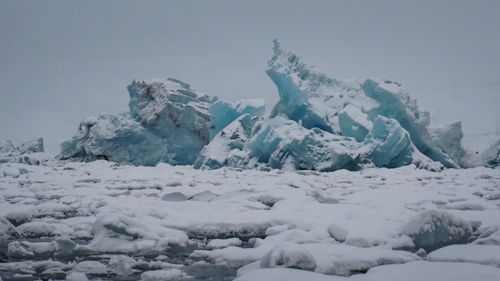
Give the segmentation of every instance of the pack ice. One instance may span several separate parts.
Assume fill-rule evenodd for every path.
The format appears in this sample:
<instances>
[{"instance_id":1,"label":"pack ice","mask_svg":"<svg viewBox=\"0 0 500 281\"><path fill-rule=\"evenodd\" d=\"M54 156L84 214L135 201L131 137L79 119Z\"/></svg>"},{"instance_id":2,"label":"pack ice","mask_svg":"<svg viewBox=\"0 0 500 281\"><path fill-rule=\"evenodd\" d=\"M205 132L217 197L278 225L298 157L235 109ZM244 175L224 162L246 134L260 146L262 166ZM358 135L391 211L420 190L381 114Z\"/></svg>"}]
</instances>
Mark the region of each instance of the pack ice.
<instances>
[{"instance_id":1,"label":"pack ice","mask_svg":"<svg viewBox=\"0 0 500 281\"><path fill-rule=\"evenodd\" d=\"M333 171L340 169L357 170L367 167L386 167L391 168L414 164L419 167L435 170L483 165L496 165L498 156L490 157L498 150L495 146L480 157L472 158L461 145L463 135L460 121L441 128L430 128L430 113L418 109L416 102L399 83L384 79L344 80L331 78L320 72L292 52L285 49L279 41L274 40L274 53L268 64L267 74L276 85L280 98L268 117L264 119L265 105L263 100L251 99L229 102L219 101L214 97L200 94L184 82L174 79L135 81L128 87L130 97L129 112L93 117L81 122L77 135L62 145L61 157L87 161L102 159L123 163L153 166L160 162L176 165L192 165L196 168L218 169L225 166L241 168Z\"/></svg>"},{"instance_id":2,"label":"pack ice","mask_svg":"<svg viewBox=\"0 0 500 281\"><path fill-rule=\"evenodd\" d=\"M8 140L0 142L0 163L24 163L32 165L38 165L42 162L47 160L47 155L42 154L44 151L43 138L37 138L32 140L24 142L16 146L12 142Z\"/></svg>"}]
</instances>

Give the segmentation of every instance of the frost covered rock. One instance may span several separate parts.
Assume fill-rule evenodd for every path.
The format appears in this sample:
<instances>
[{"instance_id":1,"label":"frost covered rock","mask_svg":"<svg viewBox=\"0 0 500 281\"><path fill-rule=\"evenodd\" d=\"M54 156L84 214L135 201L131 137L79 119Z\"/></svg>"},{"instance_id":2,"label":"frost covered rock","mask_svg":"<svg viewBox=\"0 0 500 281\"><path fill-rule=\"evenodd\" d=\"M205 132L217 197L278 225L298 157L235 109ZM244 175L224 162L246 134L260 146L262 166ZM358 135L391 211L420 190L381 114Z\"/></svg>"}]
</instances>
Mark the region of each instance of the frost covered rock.
<instances>
[{"instance_id":1,"label":"frost covered rock","mask_svg":"<svg viewBox=\"0 0 500 281\"><path fill-rule=\"evenodd\" d=\"M441 247L452 244L462 244L468 242L474 230L474 224L457 217L450 213L442 211L429 210L420 214L411 221L406 224L403 229L404 234L408 235L412 240L416 249L422 248L428 252Z\"/></svg>"},{"instance_id":2,"label":"frost covered rock","mask_svg":"<svg viewBox=\"0 0 500 281\"><path fill-rule=\"evenodd\" d=\"M314 258L307 250L307 249L296 243L290 242L283 242L275 247L262 258L260 263L261 267L266 268L283 267L300 269L314 271L316 266L316 262Z\"/></svg>"}]
</instances>

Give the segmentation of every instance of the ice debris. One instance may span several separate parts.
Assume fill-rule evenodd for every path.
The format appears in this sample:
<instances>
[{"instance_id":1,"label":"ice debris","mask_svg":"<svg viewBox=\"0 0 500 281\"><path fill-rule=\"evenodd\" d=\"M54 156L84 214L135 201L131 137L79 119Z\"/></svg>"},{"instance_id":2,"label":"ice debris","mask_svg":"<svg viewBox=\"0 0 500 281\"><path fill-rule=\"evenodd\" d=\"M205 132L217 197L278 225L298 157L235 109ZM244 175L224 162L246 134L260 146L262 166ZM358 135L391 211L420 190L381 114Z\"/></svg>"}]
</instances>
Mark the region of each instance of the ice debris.
<instances>
[{"instance_id":1,"label":"ice debris","mask_svg":"<svg viewBox=\"0 0 500 281\"><path fill-rule=\"evenodd\" d=\"M283 267L300 269L313 271L316 267L316 262L314 258L307 250L307 249L296 243L292 242L284 242L279 244L270 251L262 258L260 262L260 266L264 268Z\"/></svg>"},{"instance_id":2,"label":"ice debris","mask_svg":"<svg viewBox=\"0 0 500 281\"><path fill-rule=\"evenodd\" d=\"M42 155L44 151L43 138L37 138L20 144L16 146L9 140L4 141L0 141L0 163L23 163L31 165L38 165L42 162L48 160Z\"/></svg>"},{"instance_id":3,"label":"ice debris","mask_svg":"<svg viewBox=\"0 0 500 281\"><path fill-rule=\"evenodd\" d=\"M499 140L490 146L483 152L481 154L479 157L479 161L480 161L479 165L484 165L490 167L498 167L500 164L500 140Z\"/></svg>"},{"instance_id":4,"label":"ice debris","mask_svg":"<svg viewBox=\"0 0 500 281\"><path fill-rule=\"evenodd\" d=\"M103 115L83 121L76 136L62 144L62 157L87 161L102 159L137 165L155 165L160 162L185 165L194 164L195 168L217 169L222 167L330 171L341 169L357 170L366 167L397 167L412 164L437 171L444 167L453 168L473 166L461 144L462 132L460 123L454 123L444 128L430 128L430 113L418 109L416 102L399 83L383 79L349 80L333 79L320 72L275 40L274 53L268 64L267 74L276 85L280 98L267 119L263 117L265 109L263 100L253 99L225 102L197 93L187 83L171 78L161 80L135 81L127 87L130 95L130 112L112 115ZM496 159L487 162L495 164Z\"/></svg>"},{"instance_id":5,"label":"ice debris","mask_svg":"<svg viewBox=\"0 0 500 281\"><path fill-rule=\"evenodd\" d=\"M452 244L459 244L469 242L474 230L477 226L472 222L461 219L448 212L432 210L428 210L420 214L404 226L403 232L411 238L415 246L415 249L423 249L427 252Z\"/></svg>"}]
</instances>

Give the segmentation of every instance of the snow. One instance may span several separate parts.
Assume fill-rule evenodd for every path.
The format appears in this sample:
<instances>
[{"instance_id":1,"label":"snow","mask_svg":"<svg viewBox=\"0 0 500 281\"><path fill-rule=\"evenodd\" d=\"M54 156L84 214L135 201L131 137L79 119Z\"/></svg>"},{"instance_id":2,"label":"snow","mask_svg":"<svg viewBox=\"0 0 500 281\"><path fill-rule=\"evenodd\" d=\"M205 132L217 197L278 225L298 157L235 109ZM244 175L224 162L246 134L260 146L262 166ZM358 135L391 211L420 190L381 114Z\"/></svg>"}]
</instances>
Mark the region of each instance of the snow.
<instances>
[{"instance_id":1,"label":"snow","mask_svg":"<svg viewBox=\"0 0 500 281\"><path fill-rule=\"evenodd\" d=\"M264 268L283 267L290 268L294 268L313 271L316 267L316 261L312 254L304 247L296 243L292 242L283 242L274 247L274 248L265 255L264 255L260 261L260 266Z\"/></svg>"},{"instance_id":2,"label":"snow","mask_svg":"<svg viewBox=\"0 0 500 281\"><path fill-rule=\"evenodd\" d=\"M441 248L432 252L428 254L427 259L430 261L457 262L477 263L478 264L489 265L495 267L500 268L500 245L478 245L468 244L466 245L452 245Z\"/></svg>"},{"instance_id":3,"label":"snow","mask_svg":"<svg viewBox=\"0 0 500 281\"><path fill-rule=\"evenodd\" d=\"M406 281L418 281L422 280L433 281L463 281L478 280L489 281L498 280L500 277L500 269L492 267L474 264L466 263L438 262L412 262L401 265L386 265L370 269L365 276L353 276L352 280L387 281L385 280L390 280L397 276L397 280Z\"/></svg>"},{"instance_id":4,"label":"snow","mask_svg":"<svg viewBox=\"0 0 500 281\"><path fill-rule=\"evenodd\" d=\"M160 164L154 167L140 167L97 161L85 163L58 160L52 155L48 161L36 166L17 163L2 163L0 170L25 170L15 175L0 172L0 210L2 226L0 276L8 281L16 274L31 274L31 279L43 278L64 279L70 272L84 272L88 279L113 279L119 276L126 279L153 278L161 272L177 269L181 280L189 280L188 275L202 280L211 278L248 280L257 276L274 276L276 280L302 276L302 280L342 280L341 276L364 280L383 278L373 269L382 268L386 277L393 272L429 272L429 279L438 278L433 266L439 257L457 265L441 270L451 277L456 267L475 266L479 263L495 277L497 257L493 249L500 246L499 194L500 172L498 168L447 169L437 172L419 169L412 165L393 169L369 168L358 171L339 170L332 172L270 170L266 171L230 169L202 170L187 166ZM470 247L447 254L447 244Z\"/></svg>"},{"instance_id":5,"label":"snow","mask_svg":"<svg viewBox=\"0 0 500 281\"><path fill-rule=\"evenodd\" d=\"M163 270L147 271L141 274L141 280L146 281L162 281L179 280L183 278L189 277L179 269L170 269L168 270Z\"/></svg>"}]
</instances>

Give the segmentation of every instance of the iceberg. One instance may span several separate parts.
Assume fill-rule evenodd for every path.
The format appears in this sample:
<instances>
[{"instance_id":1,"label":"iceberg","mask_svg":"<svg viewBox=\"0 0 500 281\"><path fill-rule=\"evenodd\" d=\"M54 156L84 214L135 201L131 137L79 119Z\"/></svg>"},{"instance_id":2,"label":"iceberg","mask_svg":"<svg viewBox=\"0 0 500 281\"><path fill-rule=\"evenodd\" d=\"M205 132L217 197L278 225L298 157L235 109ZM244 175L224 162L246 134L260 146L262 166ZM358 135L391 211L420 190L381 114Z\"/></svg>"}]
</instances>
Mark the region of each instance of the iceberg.
<instances>
[{"instance_id":1,"label":"iceberg","mask_svg":"<svg viewBox=\"0 0 500 281\"><path fill-rule=\"evenodd\" d=\"M260 99L248 99L230 102L221 101L193 90L189 84L171 78L159 80L134 81L127 87L130 97L129 112L112 115L101 115L83 121L76 136L62 144L62 157L87 161L103 159L125 164L144 165L155 165L161 161L174 165L192 165L196 168L216 169L227 166L237 168L333 171L340 169L357 170L366 167L386 167L390 168L413 164L419 167L436 170L471 166L470 157L461 144L462 134L461 123L455 123L443 128L430 128L430 113L419 110L416 102L399 83L384 79L348 80L330 78L316 69L296 54L286 49L275 39L273 49L274 53L268 64L266 72L276 86L279 94L279 100L267 118L263 117L265 113L265 102ZM489 159L488 163L499 161Z\"/></svg>"},{"instance_id":2,"label":"iceberg","mask_svg":"<svg viewBox=\"0 0 500 281\"><path fill-rule=\"evenodd\" d=\"M62 158L70 158L82 161L107 160L125 164L130 163L136 165L154 165L161 161L168 161L168 153L166 141L154 134L132 118L129 113L121 113L114 115L101 115L89 118L81 122L77 134L70 140L61 144L61 150Z\"/></svg>"},{"instance_id":3,"label":"iceberg","mask_svg":"<svg viewBox=\"0 0 500 281\"><path fill-rule=\"evenodd\" d=\"M383 79L368 79L364 81L332 79L320 72L292 52L285 50L279 41L274 40L274 54L268 63L267 74L277 86L280 99L273 109L269 118L256 122L253 128L245 128L252 133L237 138L238 147L234 147L235 140L230 140L226 133L238 127L241 131L240 121L234 121L212 139L208 146L202 150L195 166L213 169L228 166L243 168L278 169L332 171L340 169L356 170L366 167L386 167L391 168L411 164L439 171L442 167L465 167L469 164L462 160L466 154L461 145L462 132L460 124L456 124L443 131L429 129L430 117L428 112L419 111L415 102L399 83Z\"/></svg>"},{"instance_id":4,"label":"iceberg","mask_svg":"<svg viewBox=\"0 0 500 281\"><path fill-rule=\"evenodd\" d=\"M281 99L272 111L271 118L280 114L286 115L289 119L302 122L302 126L309 129L315 127L329 132L356 137L356 141L361 141L367 133L369 125L368 119L372 124L379 115L397 120L400 124L410 135L411 140L418 150L434 161L440 162L447 167L460 167L457 163L445 152L436 145L427 129L430 122L430 116L428 112L419 111L415 100L411 99L407 91L403 89L399 83L383 79L368 79L364 81L333 79L318 71L312 66L293 53L284 49L279 41L274 40L274 55L268 63L267 73L276 85Z\"/></svg>"},{"instance_id":5,"label":"iceberg","mask_svg":"<svg viewBox=\"0 0 500 281\"><path fill-rule=\"evenodd\" d=\"M102 159L124 164L142 165L153 166L160 162L164 162L175 165L193 164L201 149L209 142L209 128L210 120L209 107L217 99L206 95L199 94L186 83L171 78L160 80L134 81L127 87L130 97L129 107L131 111L112 115L101 115L89 118L81 122L77 133L71 140L64 142L61 146L61 158L88 161Z\"/></svg>"}]
</instances>

